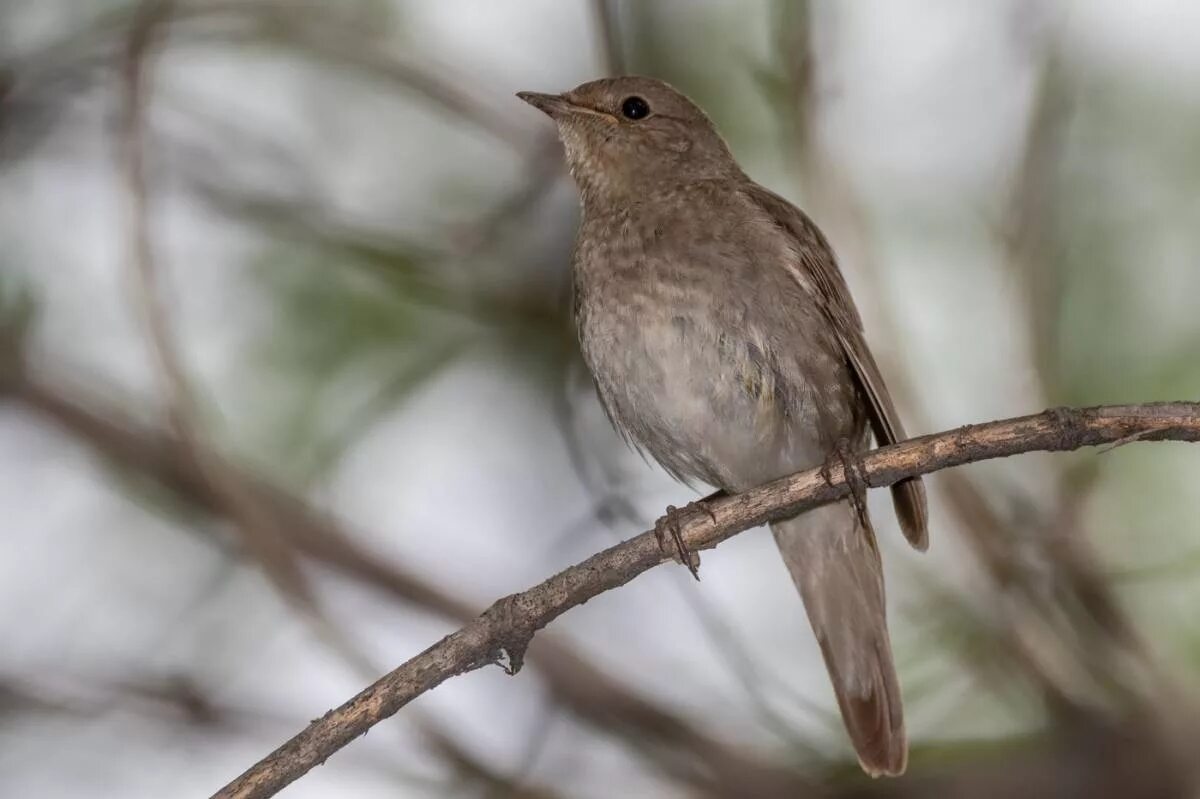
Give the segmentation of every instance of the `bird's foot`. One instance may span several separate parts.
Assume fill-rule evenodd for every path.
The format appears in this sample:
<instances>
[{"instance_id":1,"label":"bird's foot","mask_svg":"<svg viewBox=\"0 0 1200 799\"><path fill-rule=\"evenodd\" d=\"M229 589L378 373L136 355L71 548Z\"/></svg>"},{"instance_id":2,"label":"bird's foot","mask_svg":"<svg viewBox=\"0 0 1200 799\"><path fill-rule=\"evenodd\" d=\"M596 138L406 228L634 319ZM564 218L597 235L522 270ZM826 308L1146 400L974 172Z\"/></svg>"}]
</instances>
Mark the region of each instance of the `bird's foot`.
<instances>
[{"instance_id":1,"label":"bird's foot","mask_svg":"<svg viewBox=\"0 0 1200 799\"><path fill-rule=\"evenodd\" d=\"M682 524L689 518L700 512L705 513L715 523L717 518L708 503L710 498L690 502L682 510L672 505L667 506L666 514L657 520L654 527L654 532L661 550L675 560L687 566L693 577L699 581L700 554L689 549L682 537Z\"/></svg>"},{"instance_id":2,"label":"bird's foot","mask_svg":"<svg viewBox=\"0 0 1200 799\"><path fill-rule=\"evenodd\" d=\"M842 437L835 443L834 454L842 467L846 482L850 490L850 496L857 514L864 527L868 526L866 493L868 486L857 455L852 449L848 440Z\"/></svg>"}]
</instances>

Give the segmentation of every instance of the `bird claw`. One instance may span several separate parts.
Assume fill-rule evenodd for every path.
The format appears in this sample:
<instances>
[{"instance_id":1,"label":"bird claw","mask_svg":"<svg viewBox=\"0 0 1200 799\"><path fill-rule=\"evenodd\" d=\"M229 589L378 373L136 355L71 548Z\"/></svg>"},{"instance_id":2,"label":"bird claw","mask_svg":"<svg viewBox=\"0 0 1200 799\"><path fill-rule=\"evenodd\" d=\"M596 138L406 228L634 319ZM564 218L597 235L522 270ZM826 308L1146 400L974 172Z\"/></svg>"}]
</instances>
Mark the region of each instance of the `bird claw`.
<instances>
[{"instance_id":1,"label":"bird claw","mask_svg":"<svg viewBox=\"0 0 1200 799\"><path fill-rule=\"evenodd\" d=\"M690 550L682 538L682 524L687 516L700 512L706 513L713 522L717 521L715 513L704 499L688 503L682 510L672 505L667 505L666 514L655 522L654 532L661 550L679 563L686 565L693 577L699 581L699 572L700 558L698 553Z\"/></svg>"},{"instance_id":2,"label":"bird claw","mask_svg":"<svg viewBox=\"0 0 1200 799\"><path fill-rule=\"evenodd\" d=\"M866 494L868 486L856 456L852 451L848 439L840 438L834 446L834 454L840 462L855 510L864 526L868 526Z\"/></svg>"}]
</instances>

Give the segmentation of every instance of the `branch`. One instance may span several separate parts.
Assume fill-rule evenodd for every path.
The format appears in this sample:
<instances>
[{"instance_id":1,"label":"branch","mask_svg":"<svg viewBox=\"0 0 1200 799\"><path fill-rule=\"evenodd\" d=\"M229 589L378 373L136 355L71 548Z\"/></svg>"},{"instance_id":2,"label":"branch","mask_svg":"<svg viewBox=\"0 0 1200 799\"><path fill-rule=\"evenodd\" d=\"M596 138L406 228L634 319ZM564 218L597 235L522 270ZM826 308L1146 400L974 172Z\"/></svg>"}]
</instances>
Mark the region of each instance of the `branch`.
<instances>
[{"instance_id":1,"label":"branch","mask_svg":"<svg viewBox=\"0 0 1200 799\"><path fill-rule=\"evenodd\" d=\"M526 591L500 599L473 622L441 640L321 718L214 795L213 799L263 799L271 796L415 698L452 677L507 659L507 670L516 673L533 634L570 609L623 584L669 559L661 550L653 532L647 532L597 554ZM870 487L883 487L910 477L968 463L1034 451L1065 451L1114 442L1162 440L1200 441L1200 403L1157 403L1141 405L1049 410L1041 414L976 425L911 440L864 454L851 466ZM796 514L849 495L852 489L844 465L833 463L776 480L746 492L711 502L712 517L696 513L683 524L682 535L691 549L707 549L746 529Z\"/></svg>"}]
</instances>

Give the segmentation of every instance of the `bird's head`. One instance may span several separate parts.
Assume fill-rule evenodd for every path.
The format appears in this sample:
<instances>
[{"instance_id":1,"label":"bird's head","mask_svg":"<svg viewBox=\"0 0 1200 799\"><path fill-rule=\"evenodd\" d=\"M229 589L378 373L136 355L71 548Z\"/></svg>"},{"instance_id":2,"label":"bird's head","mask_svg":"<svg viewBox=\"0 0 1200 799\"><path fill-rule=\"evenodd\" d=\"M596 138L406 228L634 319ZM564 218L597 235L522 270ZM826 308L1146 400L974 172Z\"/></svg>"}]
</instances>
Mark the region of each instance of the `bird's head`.
<instances>
[{"instance_id":1,"label":"bird's head","mask_svg":"<svg viewBox=\"0 0 1200 799\"><path fill-rule=\"evenodd\" d=\"M572 174L586 203L629 202L652 191L698 180L741 175L726 144L704 112L688 98L660 80L642 77L619 77L588 82L560 95L520 91L517 96L550 116L556 122Z\"/></svg>"}]
</instances>

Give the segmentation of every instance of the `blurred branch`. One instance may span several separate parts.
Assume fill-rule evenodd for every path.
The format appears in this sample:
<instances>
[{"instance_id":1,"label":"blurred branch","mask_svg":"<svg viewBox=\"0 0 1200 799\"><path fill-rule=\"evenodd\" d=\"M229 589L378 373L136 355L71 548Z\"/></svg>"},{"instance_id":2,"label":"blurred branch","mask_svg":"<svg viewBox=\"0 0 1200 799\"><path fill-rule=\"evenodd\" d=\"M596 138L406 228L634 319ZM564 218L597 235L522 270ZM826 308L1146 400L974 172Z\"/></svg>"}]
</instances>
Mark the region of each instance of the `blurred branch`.
<instances>
[{"instance_id":1,"label":"blurred branch","mask_svg":"<svg viewBox=\"0 0 1200 799\"><path fill-rule=\"evenodd\" d=\"M783 102L779 103L794 142L795 161L800 173L800 183L805 187L810 180L820 180L823 158L816 130L820 106L817 90L816 60L814 54L814 27L810 3L806 1L782 0L775 9L776 29L775 45L782 61L783 74L779 80L784 90Z\"/></svg>"},{"instance_id":2,"label":"blurred branch","mask_svg":"<svg viewBox=\"0 0 1200 799\"><path fill-rule=\"evenodd\" d=\"M468 121L520 152L526 151L531 137L524 125L513 123L514 116L495 109L476 96L461 83L446 79L446 67L431 68L398 58L365 36L358 36L337 21L337 15L328 13L328 5L312 3L299 12L295 3L264 0L249 5L242 0L231 2L210 2L190 5L195 13L208 14L219 10L235 14L250 15L257 25L252 38L259 40L275 39L300 46L317 56L361 69L409 90L458 117Z\"/></svg>"},{"instance_id":3,"label":"blurred branch","mask_svg":"<svg viewBox=\"0 0 1200 799\"><path fill-rule=\"evenodd\" d=\"M455 280L447 275L458 274L454 269L495 245L499 236L543 197L560 172L559 158L549 159L543 153L530 159L526 181L476 220L449 230L445 238L453 240L454 246L435 250L340 220L311 204L239 195L200 180L196 182L201 194L235 219L261 224L283 240L292 240L335 251L344 256L347 264L378 280L382 287L432 308L473 322L512 328L514 321L554 336L567 331L560 301L544 291L500 291L488 285L474 285L465 279ZM554 169L535 166L535 162L548 165L553 159Z\"/></svg>"},{"instance_id":4,"label":"blurred branch","mask_svg":"<svg viewBox=\"0 0 1200 799\"><path fill-rule=\"evenodd\" d=\"M424 725L422 729L423 736L432 750L441 757L443 761L457 772L461 781L482 788L483 796L502 797L506 799L555 799L562 794L546 786L536 786L529 784L519 769L515 775L502 773L483 762L460 742L443 731Z\"/></svg>"},{"instance_id":5,"label":"blurred branch","mask_svg":"<svg viewBox=\"0 0 1200 799\"><path fill-rule=\"evenodd\" d=\"M127 201L126 223L128 231L129 264L138 292L139 309L143 316L151 346L165 385L169 420L176 433L189 444L195 444L192 394L161 295L162 291L151 235L149 216L149 188L146 174L145 111L149 67L148 56L154 47L160 27L171 14L171 0L148 0L141 4L130 32L127 52L122 67L124 106L120 136L122 169Z\"/></svg>"},{"instance_id":6,"label":"blurred branch","mask_svg":"<svg viewBox=\"0 0 1200 799\"><path fill-rule=\"evenodd\" d=\"M477 220L456 235L453 258L465 262L473 259L493 243L506 226L520 218L544 197L564 172L560 146L556 135L550 133L541 135L520 169L524 180Z\"/></svg>"},{"instance_id":7,"label":"blurred branch","mask_svg":"<svg viewBox=\"0 0 1200 799\"><path fill-rule=\"evenodd\" d=\"M333 4L284 0L173 0L170 20L161 20L184 38L189 35L200 41L213 37L197 25L225 21L237 24L217 29L221 41L268 41L290 45L326 60L350 66L402 88L496 138L520 154L528 151L530 131L465 88L468 82L449 79L445 68L396 57L365 31L350 25ZM36 93L42 85L59 82L119 63L123 57L121 41L128 42L145 20L145 4L133 3L92 15L86 23L65 36L15 58L0 61L0 84L15 84L22 95Z\"/></svg>"},{"instance_id":8,"label":"blurred branch","mask_svg":"<svg viewBox=\"0 0 1200 799\"><path fill-rule=\"evenodd\" d=\"M234 736L245 738L276 735L303 722L299 716L239 702L223 702L213 695L213 687L185 673L173 672L146 672L126 668L119 677L97 676L82 681L71 671L39 669L35 677L23 678L0 673L0 720L10 723L15 715L60 716L99 725L112 716L127 717L133 715L149 723L184 727L229 739ZM358 748L354 753L355 765L410 784L430 784L431 778L402 763L391 746ZM457 771L462 767L457 763L445 763Z\"/></svg>"},{"instance_id":9,"label":"blurred branch","mask_svg":"<svg viewBox=\"0 0 1200 799\"><path fill-rule=\"evenodd\" d=\"M0 395L23 380L25 366L22 353L38 309L31 290L25 285L0 270Z\"/></svg>"},{"instance_id":10,"label":"blurred branch","mask_svg":"<svg viewBox=\"0 0 1200 799\"><path fill-rule=\"evenodd\" d=\"M909 477L967 463L1034 451L1067 451L1089 446L1145 440L1200 441L1200 403L1172 403L1050 410L1040 414L970 426L885 447L856 458L801 472L711 503L711 514L695 512L680 525L686 544L693 550L710 548L741 531L848 496L866 486L883 487ZM526 591L500 599L472 623L441 640L321 718L214 795L214 799L260 799L270 797L410 701L454 676L507 660L506 670L515 673L535 632L569 610L669 560L652 530L597 554Z\"/></svg>"},{"instance_id":11,"label":"blurred branch","mask_svg":"<svg viewBox=\"0 0 1200 799\"><path fill-rule=\"evenodd\" d=\"M1062 273L1055 255L1057 231L1061 224L1063 198L1059 184L1067 124L1070 120L1073 100L1055 43L1051 41L1040 65L1019 159L1014 166L1010 191L1000 224L999 237L1006 265L1022 283L1025 290L1031 360L1045 396L1060 395L1059 326L1062 304Z\"/></svg>"},{"instance_id":12,"label":"blurred branch","mask_svg":"<svg viewBox=\"0 0 1200 799\"><path fill-rule=\"evenodd\" d=\"M130 266L138 292L138 302L166 393L169 422L198 468L205 474L237 524L246 545L287 598L314 612L317 601L294 556L268 514L262 513L237 480L231 478L200 444L200 433L193 390L162 299L161 277L153 245L150 218L150 190L146 167L146 106L151 57L174 10L173 0L147 0L139 5L131 28L121 71L124 103L121 130L122 174L125 182Z\"/></svg>"},{"instance_id":13,"label":"blurred branch","mask_svg":"<svg viewBox=\"0 0 1200 799\"><path fill-rule=\"evenodd\" d=\"M1056 734L988 743L950 745L939 751L931 751L929 760L921 763L919 772L910 761L910 776L897 780L875 780L843 793L840 799L998 799L1082 799L1195 799L1194 753L1190 751L1192 738L1182 745L1165 739L1157 719L1134 715L1104 725L1089 717L1059 730Z\"/></svg>"},{"instance_id":14,"label":"blurred branch","mask_svg":"<svg viewBox=\"0 0 1200 799\"><path fill-rule=\"evenodd\" d=\"M1054 402L1062 393L1059 323L1063 288L1057 255L1063 203L1059 181L1067 123L1071 116L1073 99L1059 55L1052 47L1044 57L1034 95L1021 158L1016 165L1001 238L1006 265L1023 283L1026 291L1031 359L1037 377L1037 389L1045 401ZM1099 569L1079 523L1079 507L1086 488L1094 483L1095 474L1074 476L1060 473L1057 477L1058 510L1048 522L1045 546L1061 574L1062 581L1089 615L1115 643L1142 650L1134 624L1123 612Z\"/></svg>"},{"instance_id":15,"label":"blurred branch","mask_svg":"<svg viewBox=\"0 0 1200 799\"><path fill-rule=\"evenodd\" d=\"M1038 688L1056 717L1095 708L1095 699L1127 698L1139 681L1126 676L1127 654L1136 656L1141 666L1152 666L1148 653L1095 565L1079 520L1080 497L1074 482L1060 478L1057 509L1030 515L1021 495L1009 496L994 481L987 491L966 472L952 471L940 476L941 493L951 513L958 518L964 539L987 571L995 598L988 610L1004 619L993 632L995 651L1005 653ZM1031 355L1042 384L1042 403L1055 402L1057 324L1059 260L1054 253L1058 195L1057 178L1065 125L1070 116L1071 100L1053 35L1038 40L1040 59L1022 150L1013 173L1002 225L997 231L1007 264L1025 284L1029 310ZM884 282L877 260L869 255L862 204L837 165L821 158L813 130L818 107L814 101L811 21L794 4L781 5L796 21L782 27L780 49L786 60L792 96L799 98L796 119L799 160L807 185L818 187L813 200L827 206L827 214L850 232L842 238L851 263L872 275L863 288ZM892 394L911 409L917 406L909 369L891 369ZM885 329L883 340L899 340L902 331L887 302L876 301L876 320ZM1004 495L1008 506L1006 514L993 507L988 496ZM997 669L996 657L979 665Z\"/></svg>"},{"instance_id":16,"label":"blurred branch","mask_svg":"<svg viewBox=\"0 0 1200 799\"><path fill-rule=\"evenodd\" d=\"M1015 164L1000 237L1005 266L1021 281L1025 290L1030 357L1042 402L1056 402L1062 394L1062 363L1059 332L1063 291L1061 226L1065 201L1061 184L1063 154L1067 130L1074 108L1074 92L1053 34L1044 43L1020 157ZM1144 693L1146 681L1129 678L1120 667L1123 658L1132 654L1141 665L1155 670L1159 688L1171 682L1158 670L1149 647L1145 645L1098 566L1081 518L1081 505L1097 477L1095 469L1070 471L1055 469L1055 507L1034 521L1042 534L1031 538L1054 572L1050 581L1027 574L1029 566L1013 559L1013 580L1020 585L1039 617L1049 617L1050 604L1072 623L1059 625L1058 635L1069 648L1073 646L1075 665L1099 684L1113 684L1124 691ZM1050 584L1053 595L1039 597L1037 583Z\"/></svg>"},{"instance_id":17,"label":"blurred branch","mask_svg":"<svg viewBox=\"0 0 1200 799\"><path fill-rule=\"evenodd\" d=\"M736 795L736 786L759 785L758 796L795 796L808 782L792 767L776 767L707 732L586 659L562 640L551 635L540 637L530 656L556 702L593 728L607 734L655 770L693 785L701 795ZM12 398L61 426L114 463L148 477L196 505L220 516L228 513L209 474L200 470L182 442L169 432L138 423L123 412L94 398L85 405L30 373L22 372L22 380L12 387ZM478 614L478 607L398 564L389 563L360 547L337 518L262 478L223 461L220 468L234 478L264 512L269 512L296 551L397 599L464 625Z\"/></svg>"},{"instance_id":18,"label":"blurred branch","mask_svg":"<svg viewBox=\"0 0 1200 799\"><path fill-rule=\"evenodd\" d=\"M605 76L618 76L626 73L624 50L613 0L593 0L590 4L599 40L602 58L602 69Z\"/></svg>"}]
</instances>

